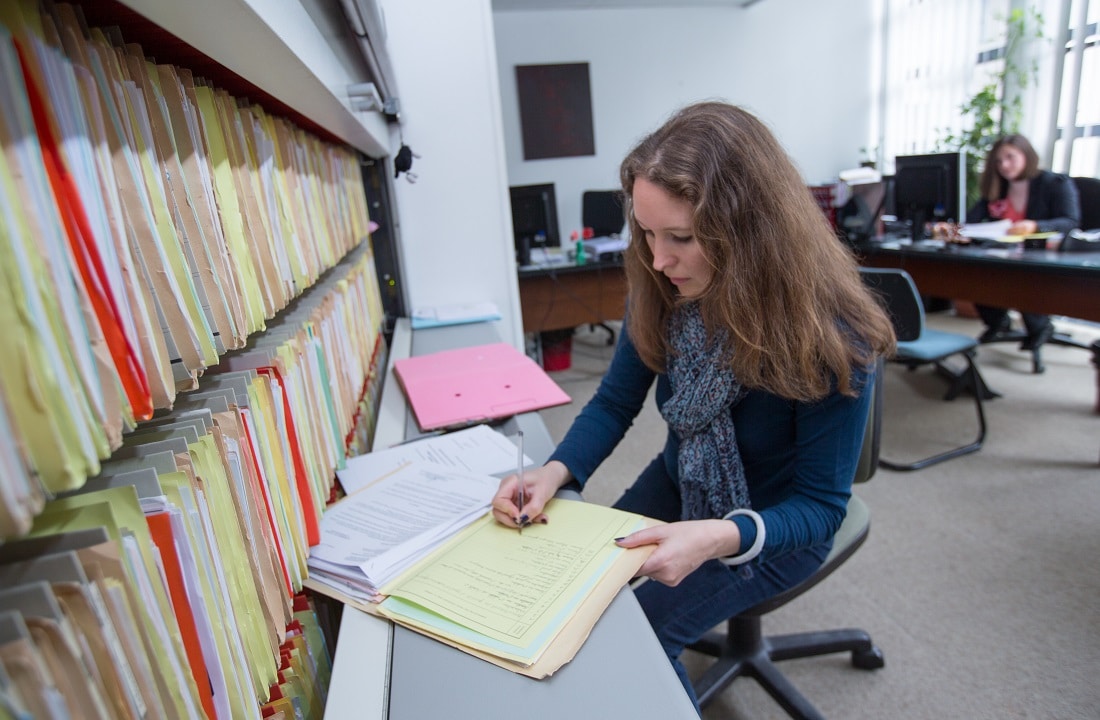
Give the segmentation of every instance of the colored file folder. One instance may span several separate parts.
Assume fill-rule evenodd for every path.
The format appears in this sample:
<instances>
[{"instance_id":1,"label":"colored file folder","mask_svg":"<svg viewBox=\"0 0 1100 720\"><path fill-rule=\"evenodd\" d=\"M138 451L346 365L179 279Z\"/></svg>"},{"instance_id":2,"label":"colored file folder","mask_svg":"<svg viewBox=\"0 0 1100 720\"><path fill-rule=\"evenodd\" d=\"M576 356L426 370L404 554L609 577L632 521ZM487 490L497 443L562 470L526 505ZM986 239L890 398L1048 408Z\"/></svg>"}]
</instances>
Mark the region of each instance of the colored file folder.
<instances>
[{"instance_id":1,"label":"colored file folder","mask_svg":"<svg viewBox=\"0 0 1100 720\"><path fill-rule=\"evenodd\" d=\"M539 365L507 343L496 343L417 356L396 361L394 369L422 431L466 426L508 417L516 414L568 403L572 400L545 372Z\"/></svg>"}]
</instances>

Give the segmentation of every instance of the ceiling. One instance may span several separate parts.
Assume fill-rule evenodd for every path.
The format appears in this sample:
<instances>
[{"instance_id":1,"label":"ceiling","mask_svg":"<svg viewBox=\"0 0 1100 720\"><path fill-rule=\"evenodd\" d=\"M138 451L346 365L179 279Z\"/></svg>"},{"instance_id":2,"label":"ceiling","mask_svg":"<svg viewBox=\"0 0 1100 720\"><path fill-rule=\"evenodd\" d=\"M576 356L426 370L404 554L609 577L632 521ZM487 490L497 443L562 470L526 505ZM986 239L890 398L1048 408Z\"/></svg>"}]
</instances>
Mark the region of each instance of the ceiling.
<instances>
[{"instance_id":1,"label":"ceiling","mask_svg":"<svg viewBox=\"0 0 1100 720\"><path fill-rule=\"evenodd\" d=\"M587 9L628 9L651 8L703 7L727 7L744 8L762 1L763 0L492 0L492 10L500 11Z\"/></svg>"}]
</instances>

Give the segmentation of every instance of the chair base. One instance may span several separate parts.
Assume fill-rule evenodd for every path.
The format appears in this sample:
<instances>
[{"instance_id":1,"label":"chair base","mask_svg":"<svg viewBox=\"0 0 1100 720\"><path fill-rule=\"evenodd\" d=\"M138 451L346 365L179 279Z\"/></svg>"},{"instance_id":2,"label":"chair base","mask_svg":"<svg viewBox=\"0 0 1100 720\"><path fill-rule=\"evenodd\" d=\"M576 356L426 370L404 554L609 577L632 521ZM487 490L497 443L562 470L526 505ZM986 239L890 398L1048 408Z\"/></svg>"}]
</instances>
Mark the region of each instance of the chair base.
<instances>
[{"instance_id":1,"label":"chair base","mask_svg":"<svg viewBox=\"0 0 1100 720\"><path fill-rule=\"evenodd\" d=\"M963 393L980 394L982 400L989 400L1003 396L1002 394L993 390L987 385L979 372L976 380L972 378L968 367L961 370L954 369L942 362L936 362L935 367L937 372L949 382L949 386L944 396L944 400L954 400Z\"/></svg>"},{"instance_id":2,"label":"chair base","mask_svg":"<svg viewBox=\"0 0 1100 720\"><path fill-rule=\"evenodd\" d=\"M1089 350L1094 353L1094 362L1098 359L1096 345L1074 339L1070 334L1055 332L1050 339L1046 341L1043 345L1056 345ZM1005 342L1021 342L1027 338L1027 333L1020 330L1011 330L1006 332L999 333L993 338L982 342L981 344L989 344ZM1042 345L1031 350L1032 374L1042 374L1046 369L1042 359Z\"/></svg>"},{"instance_id":3,"label":"chair base","mask_svg":"<svg viewBox=\"0 0 1100 720\"><path fill-rule=\"evenodd\" d=\"M727 635L711 632L690 648L714 657L718 660L693 684L701 707L706 705L738 677L752 677L792 718L814 720L824 717L775 666L778 661L850 651L853 667L870 671L884 667L884 656L865 631L856 628L763 637L761 633L761 618L757 616L742 616L729 620Z\"/></svg>"},{"instance_id":4,"label":"chair base","mask_svg":"<svg viewBox=\"0 0 1100 720\"><path fill-rule=\"evenodd\" d=\"M942 362L934 363L941 374L947 373L953 380L953 386L948 391L945 400L954 399L962 389L969 389L974 399L979 427L978 434L974 441L962 446L909 463L901 463L880 457L878 463L879 467L897 471L914 471L980 450L983 445L986 434L986 422L982 400L1000 396L987 388L974 360L974 351L963 353L967 363L967 369L960 373L944 366ZM965 375L965 381L959 377Z\"/></svg>"},{"instance_id":5,"label":"chair base","mask_svg":"<svg viewBox=\"0 0 1100 720\"><path fill-rule=\"evenodd\" d=\"M615 330L605 323L601 322L597 323L589 323L589 330L592 331L597 327L604 329L609 335L606 344L610 346L614 345L616 335Z\"/></svg>"}]
</instances>

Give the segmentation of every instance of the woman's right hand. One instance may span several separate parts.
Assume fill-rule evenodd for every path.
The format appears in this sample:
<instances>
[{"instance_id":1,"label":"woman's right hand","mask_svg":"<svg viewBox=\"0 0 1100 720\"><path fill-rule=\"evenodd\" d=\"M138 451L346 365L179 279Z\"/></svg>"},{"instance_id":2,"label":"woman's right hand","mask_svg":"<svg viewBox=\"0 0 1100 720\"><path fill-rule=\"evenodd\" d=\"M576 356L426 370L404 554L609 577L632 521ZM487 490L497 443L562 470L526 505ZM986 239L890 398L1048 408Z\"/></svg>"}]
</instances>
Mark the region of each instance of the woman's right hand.
<instances>
[{"instance_id":1,"label":"woman's right hand","mask_svg":"<svg viewBox=\"0 0 1100 720\"><path fill-rule=\"evenodd\" d=\"M932 226L932 235L934 239L939 239L954 243L961 243L966 241L960 234L961 227L958 223L938 222Z\"/></svg>"},{"instance_id":2,"label":"woman's right hand","mask_svg":"<svg viewBox=\"0 0 1100 720\"><path fill-rule=\"evenodd\" d=\"M544 507L559 489L568 482L571 476L565 465L558 461L552 461L541 467L528 469L523 471L524 499L523 508L519 507L519 477L515 474L509 475L502 480L492 501L493 516L499 523L511 527L521 527L534 522L545 523L547 519L543 512Z\"/></svg>"}]
</instances>

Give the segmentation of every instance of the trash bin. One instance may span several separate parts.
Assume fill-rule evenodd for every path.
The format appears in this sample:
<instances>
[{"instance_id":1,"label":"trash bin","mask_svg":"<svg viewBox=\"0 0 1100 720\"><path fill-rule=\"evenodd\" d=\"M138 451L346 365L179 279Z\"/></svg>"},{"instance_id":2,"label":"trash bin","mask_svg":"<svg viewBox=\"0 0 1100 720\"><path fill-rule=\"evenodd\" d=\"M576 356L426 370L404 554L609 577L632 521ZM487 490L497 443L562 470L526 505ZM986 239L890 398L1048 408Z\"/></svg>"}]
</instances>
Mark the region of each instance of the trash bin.
<instances>
[{"instance_id":1,"label":"trash bin","mask_svg":"<svg viewBox=\"0 0 1100 720\"><path fill-rule=\"evenodd\" d=\"M540 337L542 348L542 361L544 370L548 372L566 370L571 367L571 354L573 329L542 332Z\"/></svg>"}]
</instances>

